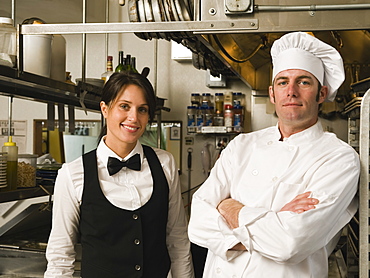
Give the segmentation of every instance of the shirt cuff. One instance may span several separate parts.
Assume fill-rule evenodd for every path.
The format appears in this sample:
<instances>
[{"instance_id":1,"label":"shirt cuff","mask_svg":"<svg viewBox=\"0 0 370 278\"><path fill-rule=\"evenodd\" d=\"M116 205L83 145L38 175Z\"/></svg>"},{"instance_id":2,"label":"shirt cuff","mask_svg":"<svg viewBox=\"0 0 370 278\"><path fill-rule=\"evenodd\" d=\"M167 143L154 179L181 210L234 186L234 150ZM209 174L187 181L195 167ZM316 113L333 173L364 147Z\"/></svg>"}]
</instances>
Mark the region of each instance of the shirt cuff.
<instances>
[{"instance_id":1,"label":"shirt cuff","mask_svg":"<svg viewBox=\"0 0 370 278\"><path fill-rule=\"evenodd\" d=\"M264 208L250 208L245 206L240 210L239 215L239 227L234 229L233 231L233 235L238 239L238 241L242 243L251 254L253 249L251 237L248 230L247 226L251 224L262 217L268 213L268 212L269 211Z\"/></svg>"},{"instance_id":2,"label":"shirt cuff","mask_svg":"<svg viewBox=\"0 0 370 278\"><path fill-rule=\"evenodd\" d=\"M269 212L269 210L267 210L264 208L249 208L251 207L244 206L240 211L238 216L239 220L239 227L244 226L246 226L252 223L261 218Z\"/></svg>"}]
</instances>

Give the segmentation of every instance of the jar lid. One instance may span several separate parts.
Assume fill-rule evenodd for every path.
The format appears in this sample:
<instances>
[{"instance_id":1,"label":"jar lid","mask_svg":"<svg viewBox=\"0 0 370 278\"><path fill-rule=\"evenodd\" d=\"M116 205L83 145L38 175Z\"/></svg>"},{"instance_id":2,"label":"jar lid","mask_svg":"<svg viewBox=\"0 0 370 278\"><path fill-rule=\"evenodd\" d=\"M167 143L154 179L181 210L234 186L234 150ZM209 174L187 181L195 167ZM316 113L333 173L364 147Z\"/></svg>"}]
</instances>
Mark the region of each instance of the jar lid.
<instances>
[{"instance_id":1,"label":"jar lid","mask_svg":"<svg viewBox=\"0 0 370 278\"><path fill-rule=\"evenodd\" d=\"M195 96L200 96L200 94L198 93L193 93L190 95Z\"/></svg>"},{"instance_id":2,"label":"jar lid","mask_svg":"<svg viewBox=\"0 0 370 278\"><path fill-rule=\"evenodd\" d=\"M223 93L215 93L216 96L223 96Z\"/></svg>"},{"instance_id":3,"label":"jar lid","mask_svg":"<svg viewBox=\"0 0 370 278\"><path fill-rule=\"evenodd\" d=\"M8 24L13 25L13 20L11 18L5 17L0 17L0 24Z\"/></svg>"}]
</instances>

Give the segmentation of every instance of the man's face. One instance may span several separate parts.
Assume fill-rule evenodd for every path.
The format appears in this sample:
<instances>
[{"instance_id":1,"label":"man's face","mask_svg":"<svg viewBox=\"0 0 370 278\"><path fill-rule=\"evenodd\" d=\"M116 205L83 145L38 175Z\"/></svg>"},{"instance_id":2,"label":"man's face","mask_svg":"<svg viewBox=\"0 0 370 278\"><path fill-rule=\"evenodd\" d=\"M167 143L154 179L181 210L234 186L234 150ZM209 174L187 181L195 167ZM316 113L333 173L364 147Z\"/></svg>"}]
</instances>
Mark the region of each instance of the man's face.
<instances>
[{"instance_id":1,"label":"man's face","mask_svg":"<svg viewBox=\"0 0 370 278\"><path fill-rule=\"evenodd\" d=\"M319 82L312 74L304 70L296 69L291 69L282 71L276 75L272 85L269 89L270 100L275 106L276 112L279 118L279 127L287 126L301 130L305 129L316 123L318 115L319 105L326 99L327 93L327 86L322 86L319 93Z\"/></svg>"}]
</instances>

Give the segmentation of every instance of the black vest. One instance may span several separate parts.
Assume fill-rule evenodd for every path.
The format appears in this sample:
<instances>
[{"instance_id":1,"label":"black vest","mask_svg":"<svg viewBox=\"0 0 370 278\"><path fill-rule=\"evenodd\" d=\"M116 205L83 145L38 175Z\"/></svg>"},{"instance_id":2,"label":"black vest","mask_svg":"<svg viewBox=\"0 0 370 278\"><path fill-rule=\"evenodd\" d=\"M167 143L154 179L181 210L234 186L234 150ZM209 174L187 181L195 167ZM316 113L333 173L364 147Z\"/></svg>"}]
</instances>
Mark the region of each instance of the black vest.
<instances>
[{"instance_id":1,"label":"black vest","mask_svg":"<svg viewBox=\"0 0 370 278\"><path fill-rule=\"evenodd\" d=\"M143 145L144 153L148 161L153 180L153 191L150 200L140 208L134 211L126 210L116 207L107 200L100 187L97 169L96 149L83 155L84 175L84 186L80 211L80 230L82 250L81 273L82 278L124 278L139 277L166 278L170 268L170 260L166 244L166 230L168 215L168 199L169 193L168 184L162 168L157 156L152 148Z\"/></svg>"}]
</instances>

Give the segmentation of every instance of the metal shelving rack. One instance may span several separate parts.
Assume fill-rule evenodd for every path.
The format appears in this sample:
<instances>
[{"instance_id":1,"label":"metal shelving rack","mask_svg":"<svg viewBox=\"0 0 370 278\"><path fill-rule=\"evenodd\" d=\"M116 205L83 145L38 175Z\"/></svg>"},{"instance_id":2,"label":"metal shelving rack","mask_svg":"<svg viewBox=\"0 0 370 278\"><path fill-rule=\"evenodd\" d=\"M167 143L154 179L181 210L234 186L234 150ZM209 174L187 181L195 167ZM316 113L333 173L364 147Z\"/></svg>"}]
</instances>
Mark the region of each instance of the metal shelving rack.
<instances>
[{"instance_id":1,"label":"metal shelving rack","mask_svg":"<svg viewBox=\"0 0 370 278\"><path fill-rule=\"evenodd\" d=\"M19 71L16 69L4 66L0 66L0 77L1 95L14 96L21 98L43 102L54 102L84 108L95 111L100 111L99 102L102 88L85 83L78 83L78 85L74 85L33 74L26 72Z\"/></svg>"},{"instance_id":2,"label":"metal shelving rack","mask_svg":"<svg viewBox=\"0 0 370 278\"><path fill-rule=\"evenodd\" d=\"M344 113L348 114L348 143L359 153L361 166L358 195L359 199L359 210L347 226L347 278L358 278L356 277L366 278L370 278L370 265L369 261L370 251L370 232L369 225L370 221L369 200L370 196L369 191L369 159L370 151L369 147L370 113L370 93L369 84L370 80L363 80L352 85L357 95L362 95L364 96L354 98L346 105Z\"/></svg>"}]
</instances>

